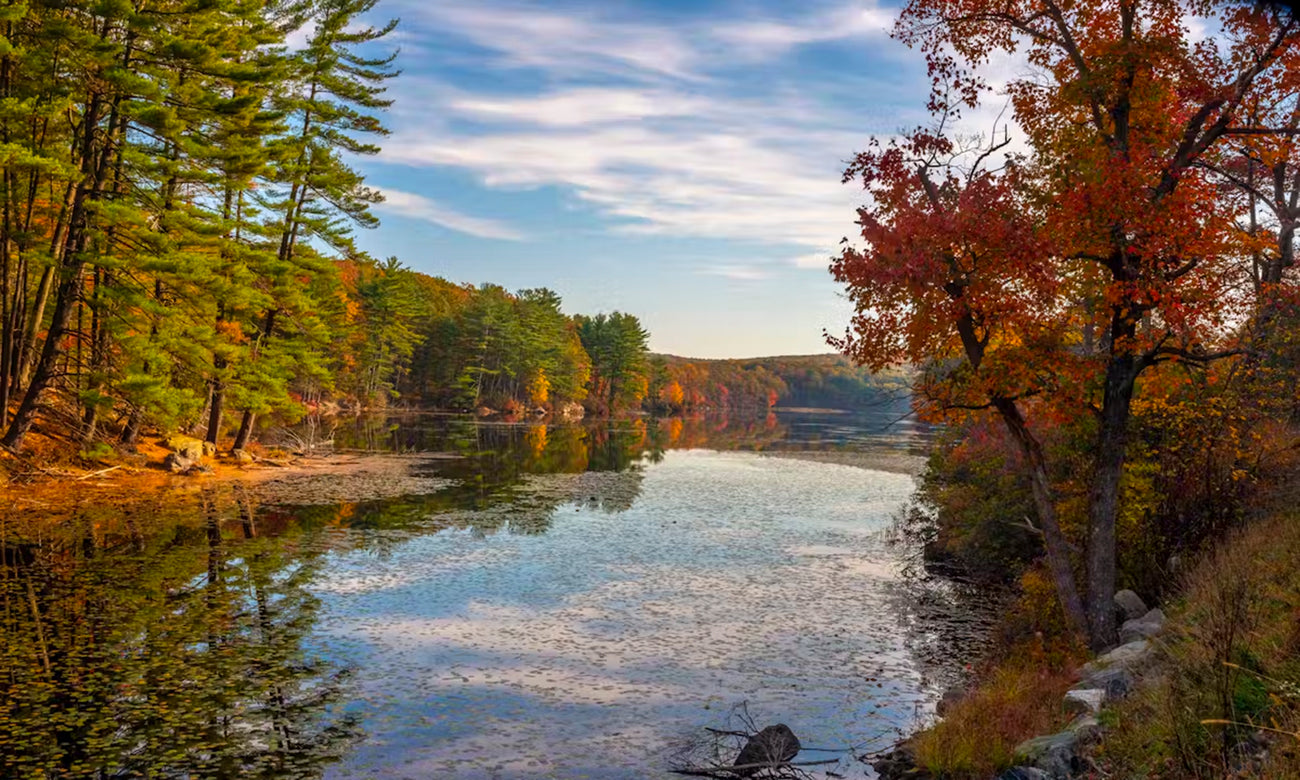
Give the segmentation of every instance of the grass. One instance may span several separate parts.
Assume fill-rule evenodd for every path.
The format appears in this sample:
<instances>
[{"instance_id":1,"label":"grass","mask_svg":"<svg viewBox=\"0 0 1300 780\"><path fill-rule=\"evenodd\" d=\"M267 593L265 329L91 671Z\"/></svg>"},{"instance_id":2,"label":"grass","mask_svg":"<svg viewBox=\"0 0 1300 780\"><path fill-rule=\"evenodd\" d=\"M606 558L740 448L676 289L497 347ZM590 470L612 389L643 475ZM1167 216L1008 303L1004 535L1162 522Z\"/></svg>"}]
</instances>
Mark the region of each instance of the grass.
<instances>
[{"instance_id":1,"label":"grass","mask_svg":"<svg viewBox=\"0 0 1300 780\"><path fill-rule=\"evenodd\" d=\"M1220 780L1224 778L1300 780L1300 512L1288 511L1258 522L1227 539L1192 570L1183 585L1182 597L1171 611L1170 629L1163 639L1163 673L1107 715L1113 726L1095 758L1107 776L1117 778Z\"/></svg>"},{"instance_id":2,"label":"grass","mask_svg":"<svg viewBox=\"0 0 1300 780\"><path fill-rule=\"evenodd\" d=\"M945 780L984 780L1013 765L1015 747L1027 738L1057 731L1069 722L1070 717L1062 708L1062 698L1074 679L1071 662L1063 660L1060 653L1045 653L1038 639L1012 649L1008 656L977 677L978 682L965 696L950 707L941 721L913 738L912 745L917 765L935 777Z\"/></svg>"}]
</instances>

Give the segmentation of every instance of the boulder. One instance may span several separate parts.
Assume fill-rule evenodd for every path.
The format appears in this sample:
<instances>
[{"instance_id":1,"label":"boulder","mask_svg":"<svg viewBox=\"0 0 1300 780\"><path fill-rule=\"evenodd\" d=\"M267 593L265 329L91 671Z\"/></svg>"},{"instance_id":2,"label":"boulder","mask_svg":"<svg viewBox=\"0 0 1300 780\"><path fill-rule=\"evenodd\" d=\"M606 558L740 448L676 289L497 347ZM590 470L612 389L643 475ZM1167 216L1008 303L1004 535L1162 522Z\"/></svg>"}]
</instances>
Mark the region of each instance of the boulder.
<instances>
[{"instance_id":1,"label":"boulder","mask_svg":"<svg viewBox=\"0 0 1300 780\"><path fill-rule=\"evenodd\" d=\"M1067 730L1059 733L1030 739L1017 746L1014 753L1017 763L1040 769L1051 780L1063 780L1070 777L1076 763L1079 735Z\"/></svg>"},{"instance_id":2,"label":"boulder","mask_svg":"<svg viewBox=\"0 0 1300 780\"><path fill-rule=\"evenodd\" d=\"M204 457L214 457L217 453L217 448L214 443L204 440L202 443L202 449Z\"/></svg>"},{"instance_id":3,"label":"boulder","mask_svg":"<svg viewBox=\"0 0 1300 780\"><path fill-rule=\"evenodd\" d=\"M205 454L204 442L195 438L177 434L167 438L166 446L174 453L182 456L190 461L196 462L202 459Z\"/></svg>"},{"instance_id":4,"label":"boulder","mask_svg":"<svg viewBox=\"0 0 1300 780\"><path fill-rule=\"evenodd\" d=\"M1084 679L1089 679L1096 671L1113 667L1120 667L1134 673L1143 667L1150 661L1153 654L1153 648L1148 640L1138 640L1121 645L1098 657L1093 661L1083 666L1081 671ZM1090 685L1087 687L1103 687L1098 685Z\"/></svg>"},{"instance_id":5,"label":"boulder","mask_svg":"<svg viewBox=\"0 0 1300 780\"><path fill-rule=\"evenodd\" d=\"M1077 688L1066 692L1064 699L1064 707L1067 712L1085 715L1090 715L1098 713L1108 697L1105 688Z\"/></svg>"},{"instance_id":6,"label":"boulder","mask_svg":"<svg viewBox=\"0 0 1300 780\"><path fill-rule=\"evenodd\" d=\"M733 773L742 777L747 777L758 772L762 767L749 765L776 764L788 762L798 754L801 748L800 742L790 728L784 724L776 724L767 727L750 737L739 753L733 765Z\"/></svg>"},{"instance_id":7,"label":"boulder","mask_svg":"<svg viewBox=\"0 0 1300 780\"><path fill-rule=\"evenodd\" d=\"M196 460L185 457L182 453L174 452L169 454L164 458L163 467L169 471L178 474L187 472L192 466L196 465Z\"/></svg>"},{"instance_id":8,"label":"boulder","mask_svg":"<svg viewBox=\"0 0 1300 780\"><path fill-rule=\"evenodd\" d=\"M213 468L211 466L199 463L194 463L182 472L186 476L203 476L215 473Z\"/></svg>"},{"instance_id":9,"label":"boulder","mask_svg":"<svg viewBox=\"0 0 1300 780\"><path fill-rule=\"evenodd\" d=\"M1132 590L1125 589L1117 592L1114 596L1114 601L1121 620L1126 621L1139 618L1148 613L1148 608L1141 598Z\"/></svg>"},{"instance_id":10,"label":"boulder","mask_svg":"<svg viewBox=\"0 0 1300 780\"><path fill-rule=\"evenodd\" d=\"M1104 701L1116 700L1125 696L1133 689L1134 679L1132 672L1123 666L1113 666L1085 671L1078 687L1080 689L1101 689L1105 694Z\"/></svg>"},{"instance_id":11,"label":"boulder","mask_svg":"<svg viewBox=\"0 0 1300 780\"><path fill-rule=\"evenodd\" d=\"M1158 608L1150 610L1140 618L1125 621L1120 628L1120 641L1126 643L1145 639L1149 639L1159 633L1163 628L1165 621L1164 613Z\"/></svg>"},{"instance_id":12,"label":"boulder","mask_svg":"<svg viewBox=\"0 0 1300 780\"><path fill-rule=\"evenodd\" d=\"M1067 726L1066 731L1075 735L1079 742L1086 743L1097 741L1101 737L1102 728L1099 720L1092 715L1081 715Z\"/></svg>"},{"instance_id":13,"label":"boulder","mask_svg":"<svg viewBox=\"0 0 1300 780\"><path fill-rule=\"evenodd\" d=\"M243 448L231 450L231 455L237 463L244 464L252 463L255 460L252 454Z\"/></svg>"}]
</instances>

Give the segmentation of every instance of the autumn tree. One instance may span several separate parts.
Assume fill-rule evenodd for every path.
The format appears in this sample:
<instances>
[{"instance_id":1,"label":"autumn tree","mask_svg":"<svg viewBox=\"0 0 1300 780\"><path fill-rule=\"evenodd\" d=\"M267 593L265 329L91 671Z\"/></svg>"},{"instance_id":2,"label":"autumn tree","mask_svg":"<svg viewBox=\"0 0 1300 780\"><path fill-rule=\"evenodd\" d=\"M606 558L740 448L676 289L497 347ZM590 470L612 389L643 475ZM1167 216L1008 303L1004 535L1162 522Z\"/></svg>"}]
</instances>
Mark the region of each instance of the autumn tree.
<instances>
[{"instance_id":1,"label":"autumn tree","mask_svg":"<svg viewBox=\"0 0 1300 780\"><path fill-rule=\"evenodd\" d=\"M1000 417L1021 450L1058 595L1073 625L1099 648L1115 641L1116 524L1133 401L1145 373L1173 360L1193 367L1230 354L1232 327L1250 307L1243 295L1240 233L1232 228L1235 207L1202 164L1221 155L1232 138L1283 134L1245 109L1265 92L1293 89L1298 27L1288 14L1260 6L1223 6L1155 0L1059 4L1053 0L995 3L984 0L913 0L901 13L894 35L925 53L935 85L929 105L936 123L858 155L848 173L865 184L872 202L860 211L864 249L847 249L831 270L846 285L858 311L846 336L833 342L860 361L879 367L908 360L929 366L924 383L937 409L989 409ZM1039 433L1055 416L1090 416L1094 426L1081 587L1057 518L1056 498ZM951 129L961 110L976 107L986 91L977 71L994 53L1022 51L1036 74L1008 84L1009 103L1029 149L1024 155L1007 155L1006 137L965 143ZM1212 11L1222 32L1216 40L1194 43L1187 32L1190 17Z\"/></svg>"}]
</instances>

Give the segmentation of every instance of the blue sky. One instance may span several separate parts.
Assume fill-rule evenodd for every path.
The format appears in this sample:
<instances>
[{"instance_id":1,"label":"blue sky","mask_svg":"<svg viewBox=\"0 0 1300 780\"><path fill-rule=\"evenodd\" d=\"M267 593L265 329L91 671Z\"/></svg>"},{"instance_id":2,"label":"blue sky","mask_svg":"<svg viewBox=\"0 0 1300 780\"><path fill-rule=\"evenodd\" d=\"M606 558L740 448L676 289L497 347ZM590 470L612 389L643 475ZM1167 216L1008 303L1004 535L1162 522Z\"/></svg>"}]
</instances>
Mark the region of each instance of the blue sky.
<instances>
[{"instance_id":1,"label":"blue sky","mask_svg":"<svg viewBox=\"0 0 1300 780\"><path fill-rule=\"evenodd\" d=\"M638 315L651 333L651 349L701 358L827 352L821 330L842 331L850 311L825 267L840 238L851 235L860 188L839 183L844 162L873 135L887 135L922 122L927 83L922 58L887 37L895 8L850 0L806 0L802 2L626 1L381 0L375 13L402 18L394 42L400 45L403 75L391 84L390 136L380 157L361 163L370 183L385 193L380 228L359 235L360 246L377 256L395 255L416 270L463 282L495 282L512 289L546 285L561 294L568 313L624 310Z\"/></svg>"}]
</instances>

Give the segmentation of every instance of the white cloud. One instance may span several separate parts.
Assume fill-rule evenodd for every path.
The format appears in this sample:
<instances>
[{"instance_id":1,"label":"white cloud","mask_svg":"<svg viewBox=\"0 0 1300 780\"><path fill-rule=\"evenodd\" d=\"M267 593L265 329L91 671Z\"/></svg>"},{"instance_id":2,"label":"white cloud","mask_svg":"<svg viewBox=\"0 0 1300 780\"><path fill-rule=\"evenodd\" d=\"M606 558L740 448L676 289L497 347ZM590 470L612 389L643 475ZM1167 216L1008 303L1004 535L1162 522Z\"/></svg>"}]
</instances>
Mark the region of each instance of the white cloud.
<instances>
[{"instance_id":1,"label":"white cloud","mask_svg":"<svg viewBox=\"0 0 1300 780\"><path fill-rule=\"evenodd\" d=\"M619 71L689 79L698 77L692 72L698 62L698 52L671 29L643 23L600 18L594 15L543 10L537 6L512 2L462 4L421 0L407 0L404 5L437 28L456 33L478 46L496 52L506 66L536 68L571 74Z\"/></svg>"},{"instance_id":2,"label":"white cloud","mask_svg":"<svg viewBox=\"0 0 1300 780\"><path fill-rule=\"evenodd\" d=\"M871 4L852 4L791 21L763 19L748 20L720 27L715 34L726 43L743 47L752 54L769 56L798 46L863 37L887 35L893 24L894 13Z\"/></svg>"},{"instance_id":3,"label":"white cloud","mask_svg":"<svg viewBox=\"0 0 1300 780\"><path fill-rule=\"evenodd\" d=\"M614 220L614 231L744 241L796 254L818 251L854 233L860 188L840 184L844 163L871 135L863 119L882 109L872 102L852 106L804 88L798 77L768 82L735 72L765 59L774 62L797 46L881 36L891 16L871 3L817 4L798 18L721 17L680 24L623 19L604 11L564 9L499 0L472 4L406 2L408 22L472 45L452 55L462 67L476 62L487 78L454 84L398 80L394 135L384 144L383 161L413 167L443 167L468 172L486 187L502 189L560 188ZM881 91L896 91L895 72L877 76ZM861 95L873 95L871 74L862 74ZM527 69L527 88L514 75L500 68ZM794 262L795 267L824 269L827 262Z\"/></svg>"},{"instance_id":4,"label":"white cloud","mask_svg":"<svg viewBox=\"0 0 1300 780\"><path fill-rule=\"evenodd\" d=\"M831 262L832 256L831 252L817 252L798 256L792 259L790 263L799 268L824 270L828 268Z\"/></svg>"},{"instance_id":5,"label":"white cloud","mask_svg":"<svg viewBox=\"0 0 1300 780\"><path fill-rule=\"evenodd\" d=\"M393 213L433 223L451 230L483 238L506 240L521 240L525 237L517 230L499 221L466 215L418 194L385 188L383 192L385 199L377 208Z\"/></svg>"},{"instance_id":6,"label":"white cloud","mask_svg":"<svg viewBox=\"0 0 1300 780\"><path fill-rule=\"evenodd\" d=\"M699 269L698 274L717 276L736 281L758 281L771 278L772 273L767 270L753 266L741 265L717 265Z\"/></svg>"}]
</instances>

